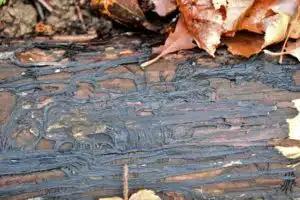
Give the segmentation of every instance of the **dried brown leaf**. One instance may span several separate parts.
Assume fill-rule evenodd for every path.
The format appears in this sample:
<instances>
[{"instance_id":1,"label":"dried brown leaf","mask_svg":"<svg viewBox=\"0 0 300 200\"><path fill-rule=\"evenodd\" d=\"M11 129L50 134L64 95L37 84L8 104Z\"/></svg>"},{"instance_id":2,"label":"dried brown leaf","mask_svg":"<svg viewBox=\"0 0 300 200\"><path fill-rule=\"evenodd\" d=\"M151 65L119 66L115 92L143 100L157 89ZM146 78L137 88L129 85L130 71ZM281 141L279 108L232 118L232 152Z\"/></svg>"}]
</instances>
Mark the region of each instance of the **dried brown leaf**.
<instances>
[{"instance_id":1,"label":"dried brown leaf","mask_svg":"<svg viewBox=\"0 0 300 200\"><path fill-rule=\"evenodd\" d=\"M288 28L288 26L290 21L290 17L288 15L281 13L274 15L264 20L265 31L265 35L264 40L265 38L264 47L269 45L283 41L285 39Z\"/></svg>"},{"instance_id":2,"label":"dried brown leaf","mask_svg":"<svg viewBox=\"0 0 300 200\"><path fill-rule=\"evenodd\" d=\"M289 124L289 139L296 140L300 140L300 122L299 124L300 118L300 114L298 114L295 118L289 119L287 119L287 121ZM299 112L300 110L300 99L293 101L295 106ZM300 46L298 47L300 48ZM300 51L300 49L298 50Z\"/></svg>"},{"instance_id":3,"label":"dried brown leaf","mask_svg":"<svg viewBox=\"0 0 300 200\"><path fill-rule=\"evenodd\" d=\"M295 118L291 119L287 119L287 121L289 124L289 139L298 140L300 140L300 124L299 122L300 118L300 114L298 114ZM276 146L276 149L281 152L284 156L288 158L295 159L300 157L300 148L297 146L284 147L282 146ZM298 111L300 111L300 99L298 99L293 101Z\"/></svg>"},{"instance_id":4,"label":"dried brown leaf","mask_svg":"<svg viewBox=\"0 0 300 200\"><path fill-rule=\"evenodd\" d=\"M139 191L131 195L132 196L128 199L131 200L161 200L161 198L155 194L156 193L151 190L150 190L142 189L144 190L139 190ZM122 198L118 197L110 197L108 198L101 198L97 200L123 200Z\"/></svg>"},{"instance_id":5,"label":"dried brown leaf","mask_svg":"<svg viewBox=\"0 0 300 200\"><path fill-rule=\"evenodd\" d=\"M292 20L291 24L293 24L293 28L294 27L291 33L290 38L296 39L300 38L300 18L296 19L296 18Z\"/></svg>"},{"instance_id":6,"label":"dried brown leaf","mask_svg":"<svg viewBox=\"0 0 300 200\"><path fill-rule=\"evenodd\" d=\"M189 0L178 0L179 8L184 18L187 28L193 37L199 47L207 51L210 55L214 56L215 51L217 47L220 43L220 38L223 31L223 26L225 15L224 10L220 9L216 10L211 0L203 0L199 1Z\"/></svg>"},{"instance_id":7,"label":"dried brown leaf","mask_svg":"<svg viewBox=\"0 0 300 200\"><path fill-rule=\"evenodd\" d=\"M285 51L286 45L288 41L288 40L294 32L294 29L297 28L297 20L300 19L300 5L299 7L298 5L296 14L292 20L292 21L289 28L288 29L288 30L284 43L282 47L281 53L283 53ZM282 63L283 59L283 55L281 55L279 61L279 63Z\"/></svg>"},{"instance_id":8,"label":"dried brown leaf","mask_svg":"<svg viewBox=\"0 0 300 200\"><path fill-rule=\"evenodd\" d=\"M247 15L243 20L239 28L241 30L248 30L248 31L262 34L265 30L264 25L264 19L270 16L274 15L274 12L270 10L271 6L278 0L255 0L255 2L247 14Z\"/></svg>"},{"instance_id":9,"label":"dried brown leaf","mask_svg":"<svg viewBox=\"0 0 300 200\"><path fill-rule=\"evenodd\" d=\"M161 57L169 53L177 51L181 49L189 49L194 47L192 40L193 38L199 47L207 51L210 55L214 56L214 53L220 42L221 35L234 36L236 31L241 30L247 30L255 33L264 34L264 38L261 36L253 34L246 34L242 33L233 38L225 38L224 43L228 46L228 50L234 54L249 57L254 54L258 53L266 46L283 41L287 37L290 23L297 12L297 6L299 6L299 0L211 0L177 0L181 16L184 21L184 25L181 20L177 26L175 32L170 35L165 44L161 54L154 59L142 65L143 66L149 65L157 60ZM300 24L299 19L294 19L294 26L296 27L290 34L292 38L299 38L300 34ZM288 52L291 54L298 55L296 50ZM178 27L184 27L185 23L184 31L179 31Z\"/></svg>"},{"instance_id":10,"label":"dried brown leaf","mask_svg":"<svg viewBox=\"0 0 300 200\"><path fill-rule=\"evenodd\" d=\"M224 25L223 25L226 31L236 31L241 22L249 11L249 10L255 1L256 0L227 0L226 9L226 20L224 21Z\"/></svg>"},{"instance_id":11,"label":"dried brown leaf","mask_svg":"<svg viewBox=\"0 0 300 200\"><path fill-rule=\"evenodd\" d=\"M239 55L244 56L249 58L251 55L259 53L261 51L264 41L264 39L262 35L254 34L250 33L246 33L242 32L244 33L238 33L232 38L224 38L222 42L228 46L228 50L234 55Z\"/></svg>"},{"instance_id":12,"label":"dried brown leaf","mask_svg":"<svg viewBox=\"0 0 300 200\"><path fill-rule=\"evenodd\" d=\"M288 29L289 24L292 17L296 14L297 8L296 4L296 0L256 0L250 11L247 16L243 21L239 29L245 29L252 32L261 33L265 33L265 40L264 47L281 41L285 39Z\"/></svg>"},{"instance_id":13,"label":"dried brown leaf","mask_svg":"<svg viewBox=\"0 0 300 200\"><path fill-rule=\"evenodd\" d=\"M149 190L142 190L138 191L139 192L133 194L129 199L130 200L161 200L160 197L159 197L156 195L155 194L153 191Z\"/></svg>"},{"instance_id":14,"label":"dried brown leaf","mask_svg":"<svg viewBox=\"0 0 300 200\"><path fill-rule=\"evenodd\" d=\"M290 29L290 38L296 39L300 38L300 0L298 0L298 5L297 12L296 16L292 19Z\"/></svg>"},{"instance_id":15,"label":"dried brown leaf","mask_svg":"<svg viewBox=\"0 0 300 200\"><path fill-rule=\"evenodd\" d=\"M174 33L170 33L170 34L165 43L161 53L155 58L142 64L143 65L140 66L145 67L155 62L162 57L170 53L185 49L191 49L195 47L196 46L193 42L193 38L188 31L182 18L183 17L180 17L177 23Z\"/></svg>"}]
</instances>

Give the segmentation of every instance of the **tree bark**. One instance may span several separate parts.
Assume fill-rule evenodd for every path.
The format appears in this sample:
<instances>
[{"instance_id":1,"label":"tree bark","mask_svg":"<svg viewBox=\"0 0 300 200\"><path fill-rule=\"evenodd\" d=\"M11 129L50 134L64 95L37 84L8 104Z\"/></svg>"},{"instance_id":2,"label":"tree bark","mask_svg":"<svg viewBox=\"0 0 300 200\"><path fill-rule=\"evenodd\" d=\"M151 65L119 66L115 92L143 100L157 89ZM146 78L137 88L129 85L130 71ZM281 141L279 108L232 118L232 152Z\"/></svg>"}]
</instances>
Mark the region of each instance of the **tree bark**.
<instances>
[{"instance_id":1,"label":"tree bark","mask_svg":"<svg viewBox=\"0 0 300 200\"><path fill-rule=\"evenodd\" d=\"M128 163L129 171L129 192L132 193L141 188L151 189L157 192L164 198L169 191L180 193L187 199L208 199L213 197L217 199L244 199L258 197L269 199L285 199L300 196L299 180L299 169L288 167L293 161L281 155L273 146L278 145L300 145L297 141L288 140L288 126L286 119L296 116L297 112L290 100L300 98L300 65L291 58L286 58L285 64L279 65L274 59L260 55L247 60L229 55L225 50L218 50L215 58L211 58L205 53L198 50L181 52L167 57L143 70L138 65L151 57L151 45L154 41L119 36L109 41L90 44L78 44L60 43L53 41L30 41L12 44L7 47L4 43L0 48L0 126L1 130L0 177L0 199L25 199L35 197L57 197L63 199L97 198L122 195L122 166Z\"/></svg>"}]
</instances>

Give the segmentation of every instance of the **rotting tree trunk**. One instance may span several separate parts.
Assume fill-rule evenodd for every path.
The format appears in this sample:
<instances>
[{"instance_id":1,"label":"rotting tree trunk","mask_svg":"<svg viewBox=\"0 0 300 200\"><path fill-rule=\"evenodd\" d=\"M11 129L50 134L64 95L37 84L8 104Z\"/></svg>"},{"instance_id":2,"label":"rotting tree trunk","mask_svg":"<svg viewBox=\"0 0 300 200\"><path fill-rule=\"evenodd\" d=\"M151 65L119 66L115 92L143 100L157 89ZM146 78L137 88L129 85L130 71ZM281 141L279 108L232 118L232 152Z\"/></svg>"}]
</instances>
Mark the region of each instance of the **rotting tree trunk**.
<instances>
[{"instance_id":1,"label":"rotting tree trunk","mask_svg":"<svg viewBox=\"0 0 300 200\"><path fill-rule=\"evenodd\" d=\"M137 64L149 58L151 52L148 45L136 38L117 37L107 43L90 45L71 45L66 43L44 42L30 42L1 47L0 74L1 81L0 104L1 143L0 166L0 199L24 199L34 197L55 197L77 199L107 197L122 194L122 167L126 162L129 167L129 181L130 193L142 188L152 189L163 194L169 191L175 191L184 195L186 199L207 199L213 197L217 199L244 199L252 197L263 197L267 199L283 199L300 196L299 180L299 169L287 167L291 162L274 149L275 144L287 145L294 141L284 140L288 135L288 125L285 119L294 117L297 113L290 100L300 98L300 65L289 59L282 66L262 55L250 60L245 60L228 55L225 50L218 50L216 58L211 58L204 53L196 52L187 52L168 57L142 71Z\"/></svg>"}]
</instances>

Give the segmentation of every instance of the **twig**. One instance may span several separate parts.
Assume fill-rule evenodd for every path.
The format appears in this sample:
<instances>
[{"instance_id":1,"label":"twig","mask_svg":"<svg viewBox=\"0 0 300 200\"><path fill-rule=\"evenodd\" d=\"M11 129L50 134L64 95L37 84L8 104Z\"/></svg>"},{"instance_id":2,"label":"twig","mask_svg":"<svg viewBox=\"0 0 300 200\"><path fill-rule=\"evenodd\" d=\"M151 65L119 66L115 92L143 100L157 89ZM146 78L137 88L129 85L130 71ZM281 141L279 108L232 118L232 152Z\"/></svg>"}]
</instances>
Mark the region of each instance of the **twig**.
<instances>
[{"instance_id":1,"label":"twig","mask_svg":"<svg viewBox=\"0 0 300 200\"><path fill-rule=\"evenodd\" d=\"M93 39L97 38L97 34L95 33L96 34L92 34L78 35L63 35L53 36L52 39L58 41L62 41L79 42L86 42Z\"/></svg>"},{"instance_id":2,"label":"twig","mask_svg":"<svg viewBox=\"0 0 300 200\"><path fill-rule=\"evenodd\" d=\"M123 168L123 196L124 200L128 200L128 166L126 163Z\"/></svg>"},{"instance_id":3,"label":"twig","mask_svg":"<svg viewBox=\"0 0 300 200\"><path fill-rule=\"evenodd\" d=\"M37 0L40 4L41 2L41 6L42 4L49 12L53 12L53 8L46 2L44 1L46 0Z\"/></svg>"},{"instance_id":4,"label":"twig","mask_svg":"<svg viewBox=\"0 0 300 200\"><path fill-rule=\"evenodd\" d=\"M83 17L82 12L79 6L77 1L76 1L75 5L77 12L77 16L78 14L79 19L81 22L84 29L85 31L86 29L86 25L85 25Z\"/></svg>"},{"instance_id":5,"label":"twig","mask_svg":"<svg viewBox=\"0 0 300 200\"><path fill-rule=\"evenodd\" d=\"M164 56L162 54L148 61L141 64L141 68L143 69L148 66L154 63L162 57Z\"/></svg>"},{"instance_id":6,"label":"twig","mask_svg":"<svg viewBox=\"0 0 300 200\"><path fill-rule=\"evenodd\" d=\"M287 42L291 34L295 27L295 24L298 19L300 15L300 6L298 6L297 10L297 14L295 18L295 22L294 20L291 24L287 35L282 48L280 57L279 61L280 65L283 61L283 59L284 51L285 51Z\"/></svg>"},{"instance_id":7,"label":"twig","mask_svg":"<svg viewBox=\"0 0 300 200\"><path fill-rule=\"evenodd\" d=\"M272 52L268 50L264 50L264 54L265 52L267 55L276 56L280 56L287 55L291 52Z\"/></svg>"},{"instance_id":8,"label":"twig","mask_svg":"<svg viewBox=\"0 0 300 200\"><path fill-rule=\"evenodd\" d=\"M36 7L40 17L41 17L42 20L45 20L45 14L44 16L43 10L40 3L36 0L34 2L34 3Z\"/></svg>"}]
</instances>

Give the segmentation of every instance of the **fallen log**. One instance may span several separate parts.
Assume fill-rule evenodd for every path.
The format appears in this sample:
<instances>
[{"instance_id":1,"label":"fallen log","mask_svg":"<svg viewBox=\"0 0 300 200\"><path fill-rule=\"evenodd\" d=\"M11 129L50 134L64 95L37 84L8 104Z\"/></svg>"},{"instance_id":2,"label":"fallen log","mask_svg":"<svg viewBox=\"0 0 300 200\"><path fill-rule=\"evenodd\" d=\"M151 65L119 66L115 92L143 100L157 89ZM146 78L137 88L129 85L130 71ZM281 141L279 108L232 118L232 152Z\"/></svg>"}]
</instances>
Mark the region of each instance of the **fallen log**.
<instances>
[{"instance_id":1,"label":"fallen log","mask_svg":"<svg viewBox=\"0 0 300 200\"><path fill-rule=\"evenodd\" d=\"M91 44L75 44L44 41L30 41L8 46L2 45L0 49L0 108L1 139L0 168L0 199L26 199L36 197L52 197L64 199L96 198L122 195L122 166L128 163L129 171L129 186L130 194L141 188L151 189L163 196L171 190L181 194L187 199L195 198L200 199L245 199L249 198L282 199L300 197L299 178L299 169L288 167L293 161L286 158L275 149L274 145L299 145L296 141L288 140L288 125L285 120L298 114L290 100L300 98L300 65L290 58L286 59L285 64L280 65L272 59L261 55L248 60L231 56L224 50L218 50L216 58L212 58L200 50L187 51L171 56L150 66L143 71L138 65L151 57L151 44L140 39L125 36L114 38L110 41Z\"/></svg>"}]
</instances>

